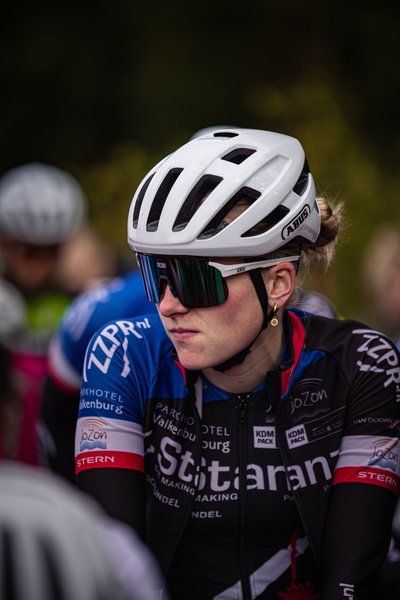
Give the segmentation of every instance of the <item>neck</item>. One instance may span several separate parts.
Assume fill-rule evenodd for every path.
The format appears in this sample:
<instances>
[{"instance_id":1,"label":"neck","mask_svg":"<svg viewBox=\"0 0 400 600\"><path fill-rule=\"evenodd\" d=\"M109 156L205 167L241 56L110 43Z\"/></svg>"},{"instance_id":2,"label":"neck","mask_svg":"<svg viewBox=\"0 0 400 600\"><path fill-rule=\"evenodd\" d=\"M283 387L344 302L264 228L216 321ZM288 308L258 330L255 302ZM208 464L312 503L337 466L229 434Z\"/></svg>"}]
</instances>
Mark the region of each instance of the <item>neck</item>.
<instances>
[{"instance_id":1,"label":"neck","mask_svg":"<svg viewBox=\"0 0 400 600\"><path fill-rule=\"evenodd\" d=\"M236 394L249 393L259 386L265 381L266 373L276 368L281 360L284 348L284 342L282 321L280 321L277 327L268 326L260 335L251 348L251 352L246 357L243 363L223 372L216 371L210 367L203 370L205 376L212 384L227 392Z\"/></svg>"}]
</instances>

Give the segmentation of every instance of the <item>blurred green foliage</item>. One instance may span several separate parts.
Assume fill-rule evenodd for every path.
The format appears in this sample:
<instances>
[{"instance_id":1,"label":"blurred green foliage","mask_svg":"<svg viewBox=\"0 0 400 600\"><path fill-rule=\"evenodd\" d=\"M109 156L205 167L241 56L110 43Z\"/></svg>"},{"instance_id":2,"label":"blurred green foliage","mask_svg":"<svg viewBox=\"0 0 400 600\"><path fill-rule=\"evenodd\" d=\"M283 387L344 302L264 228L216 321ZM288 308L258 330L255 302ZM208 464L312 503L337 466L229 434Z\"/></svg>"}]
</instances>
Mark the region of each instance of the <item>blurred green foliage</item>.
<instances>
[{"instance_id":1,"label":"blurred green foliage","mask_svg":"<svg viewBox=\"0 0 400 600\"><path fill-rule=\"evenodd\" d=\"M66 6L47 2L9 4L2 20L0 41L2 52L0 70L3 92L0 96L0 173L32 159L55 164L72 172L84 186L90 202L90 216L95 228L123 254L129 251L126 242L126 220L130 202L138 183L155 163L183 143L199 128L217 125L235 125L279 131L297 137L303 144L319 193L346 201L347 226L334 265L327 274L313 273L308 284L328 294L344 315L361 318L369 311L359 275L365 247L379 223L400 221L399 129L400 73L398 66L398 29L400 17L393 4L338 0L334 5L290 0L279 3L251 0L244 4L207 0L191 5L178 0L137 3L126 0L87 2L72 1Z\"/></svg>"},{"instance_id":2,"label":"blurred green foliage","mask_svg":"<svg viewBox=\"0 0 400 600\"><path fill-rule=\"evenodd\" d=\"M337 248L336 259L327 277L317 272L308 284L328 294L338 305L342 313L348 316L360 317L365 312L363 288L360 279L360 270L365 246L377 225L389 221L400 220L400 204L398 200L399 174L379 166L376 154L355 129L351 112L347 104L345 112L332 84L318 78L311 78L284 90L266 87L255 89L249 94L249 101L254 110L267 122L272 113L280 125L279 130L290 134L301 140L316 182L317 192L334 200L345 202L346 225Z\"/></svg>"},{"instance_id":3,"label":"blurred green foliage","mask_svg":"<svg viewBox=\"0 0 400 600\"><path fill-rule=\"evenodd\" d=\"M116 249L120 252L125 250L127 245L126 226L130 201L136 188L147 171L153 166L149 153L140 146L132 142L114 148L107 159L96 163L81 171L79 179L89 197L91 210L90 215L99 233L112 242Z\"/></svg>"}]
</instances>

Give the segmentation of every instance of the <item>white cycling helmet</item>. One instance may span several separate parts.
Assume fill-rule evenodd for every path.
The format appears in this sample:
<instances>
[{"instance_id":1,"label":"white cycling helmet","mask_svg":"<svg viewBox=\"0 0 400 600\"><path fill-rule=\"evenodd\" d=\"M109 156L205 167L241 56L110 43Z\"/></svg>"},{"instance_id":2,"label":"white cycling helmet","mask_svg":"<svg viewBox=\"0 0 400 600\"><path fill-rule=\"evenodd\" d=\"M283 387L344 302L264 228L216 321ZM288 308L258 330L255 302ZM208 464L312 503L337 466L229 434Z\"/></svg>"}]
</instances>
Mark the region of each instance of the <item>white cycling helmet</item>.
<instances>
[{"instance_id":1,"label":"white cycling helmet","mask_svg":"<svg viewBox=\"0 0 400 600\"><path fill-rule=\"evenodd\" d=\"M75 490L64 482L36 468L24 466L17 463L3 461L0 468L0 600L55 600L61 598L68 600L106 600L123 599L102 540L96 529L97 506L88 498L75 495Z\"/></svg>"},{"instance_id":2,"label":"white cycling helmet","mask_svg":"<svg viewBox=\"0 0 400 600\"><path fill-rule=\"evenodd\" d=\"M78 182L68 173L56 167L39 163L30 163L13 169L5 174L0 181L0 232L10 239L26 243L38 245L49 245L62 243L74 235L82 224L86 210L86 197Z\"/></svg>"},{"instance_id":3,"label":"white cycling helmet","mask_svg":"<svg viewBox=\"0 0 400 600\"><path fill-rule=\"evenodd\" d=\"M217 126L211 126L203 128L195 132L189 139L189 141L191 141L198 138L220 130L232 129L233 127L235 130L235 126L232 126L221 125Z\"/></svg>"},{"instance_id":4,"label":"white cycling helmet","mask_svg":"<svg viewBox=\"0 0 400 600\"><path fill-rule=\"evenodd\" d=\"M203 135L196 137L155 166L140 185L132 201L128 219L128 243L135 252L160 256L215 257L259 257L273 252L295 239L306 244L314 243L319 235L320 225L320 213L316 198L315 186L301 145L295 138L276 133L232 127L208 131ZM243 198L251 205L229 224L223 219Z\"/></svg>"},{"instance_id":5,"label":"white cycling helmet","mask_svg":"<svg viewBox=\"0 0 400 600\"><path fill-rule=\"evenodd\" d=\"M3 460L0 465L0 600L150 600L154 598L161 598L160 585L162 581L154 558L148 549L128 526L106 516L94 500L59 477L44 470L12 461Z\"/></svg>"}]
</instances>

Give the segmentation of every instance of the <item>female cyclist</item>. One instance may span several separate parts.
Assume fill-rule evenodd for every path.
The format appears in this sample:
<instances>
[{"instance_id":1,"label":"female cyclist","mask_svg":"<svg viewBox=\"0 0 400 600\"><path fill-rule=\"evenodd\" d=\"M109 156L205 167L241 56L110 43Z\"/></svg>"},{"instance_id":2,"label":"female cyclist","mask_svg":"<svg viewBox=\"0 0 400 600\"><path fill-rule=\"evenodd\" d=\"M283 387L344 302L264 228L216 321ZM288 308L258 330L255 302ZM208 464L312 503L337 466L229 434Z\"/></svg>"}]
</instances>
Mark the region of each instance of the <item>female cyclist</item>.
<instances>
[{"instance_id":1,"label":"female cyclist","mask_svg":"<svg viewBox=\"0 0 400 600\"><path fill-rule=\"evenodd\" d=\"M99 499L109 513L135 526L161 561L173 599L310 599L375 598L377 577L390 543L392 517L399 486L400 365L398 352L388 338L357 322L328 319L285 307L292 304L297 269L314 259L329 258L340 226L340 213L315 195L315 187L300 143L291 137L263 131L231 128L210 132L193 140L162 161L149 173L133 198L128 225L129 244L137 255L148 298L157 305L161 320L153 316L110 322L93 337L86 354L76 439L76 467L79 486Z\"/></svg>"}]
</instances>

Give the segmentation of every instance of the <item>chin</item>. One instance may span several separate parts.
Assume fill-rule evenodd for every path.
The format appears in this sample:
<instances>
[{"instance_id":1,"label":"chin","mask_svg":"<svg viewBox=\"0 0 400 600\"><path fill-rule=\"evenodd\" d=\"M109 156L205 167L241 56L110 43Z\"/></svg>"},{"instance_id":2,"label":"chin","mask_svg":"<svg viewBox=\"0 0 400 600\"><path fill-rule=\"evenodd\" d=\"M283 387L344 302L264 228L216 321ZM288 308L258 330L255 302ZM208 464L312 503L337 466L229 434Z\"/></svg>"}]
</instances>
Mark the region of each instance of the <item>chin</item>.
<instances>
[{"instance_id":1,"label":"chin","mask_svg":"<svg viewBox=\"0 0 400 600\"><path fill-rule=\"evenodd\" d=\"M215 364L219 364L219 362L212 363L208 360L197 355L193 355L189 356L187 352L180 352L176 348L180 364L186 369L193 371L198 371L210 368Z\"/></svg>"}]
</instances>

